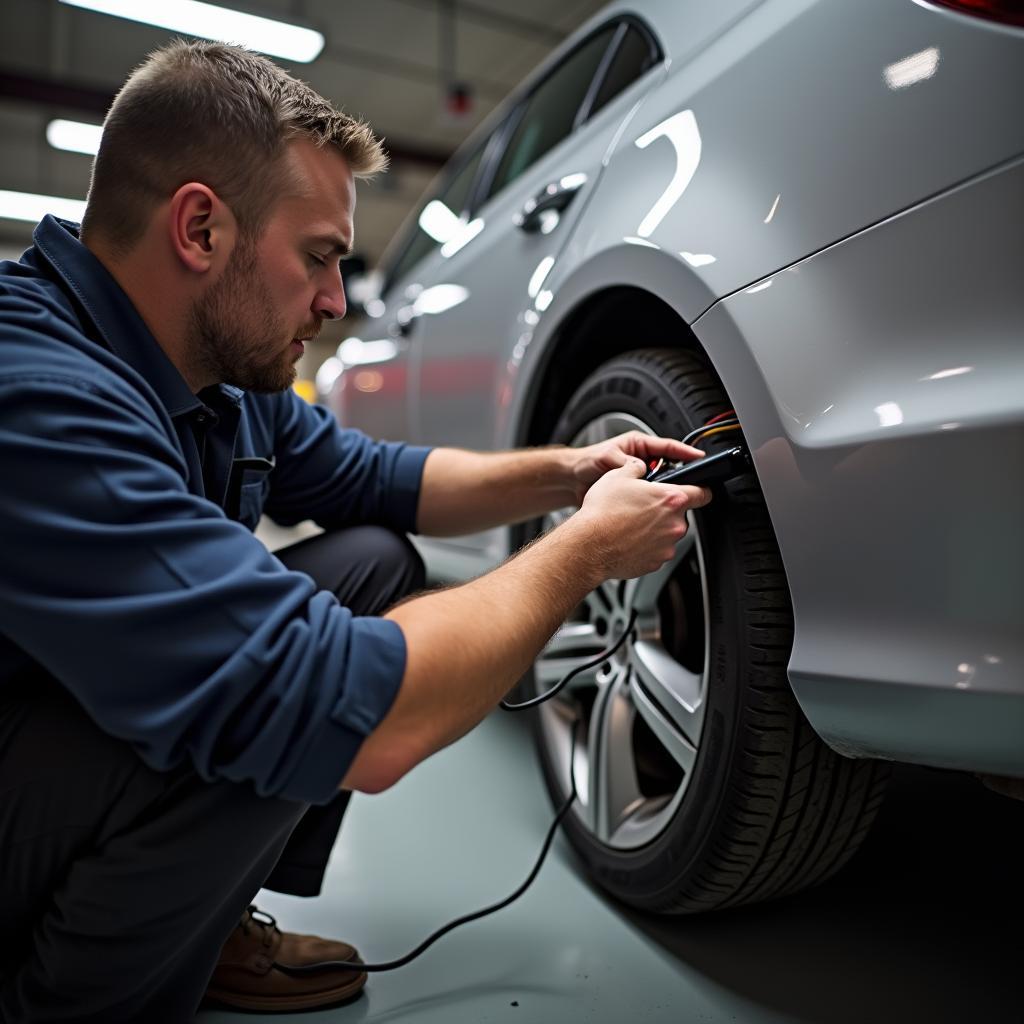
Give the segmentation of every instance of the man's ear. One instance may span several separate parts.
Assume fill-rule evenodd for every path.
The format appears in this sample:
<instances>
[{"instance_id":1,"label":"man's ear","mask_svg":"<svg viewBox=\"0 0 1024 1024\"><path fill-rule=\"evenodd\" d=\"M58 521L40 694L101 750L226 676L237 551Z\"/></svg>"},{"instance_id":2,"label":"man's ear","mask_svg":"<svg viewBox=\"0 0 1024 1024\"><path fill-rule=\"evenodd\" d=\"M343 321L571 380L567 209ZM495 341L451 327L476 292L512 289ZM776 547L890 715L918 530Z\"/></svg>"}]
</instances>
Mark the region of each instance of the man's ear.
<instances>
[{"instance_id":1,"label":"man's ear","mask_svg":"<svg viewBox=\"0 0 1024 1024\"><path fill-rule=\"evenodd\" d=\"M237 238L237 224L230 209L211 188L201 183L191 182L180 186L171 198L169 210L169 227L173 251L188 270L201 274L223 266Z\"/></svg>"}]
</instances>

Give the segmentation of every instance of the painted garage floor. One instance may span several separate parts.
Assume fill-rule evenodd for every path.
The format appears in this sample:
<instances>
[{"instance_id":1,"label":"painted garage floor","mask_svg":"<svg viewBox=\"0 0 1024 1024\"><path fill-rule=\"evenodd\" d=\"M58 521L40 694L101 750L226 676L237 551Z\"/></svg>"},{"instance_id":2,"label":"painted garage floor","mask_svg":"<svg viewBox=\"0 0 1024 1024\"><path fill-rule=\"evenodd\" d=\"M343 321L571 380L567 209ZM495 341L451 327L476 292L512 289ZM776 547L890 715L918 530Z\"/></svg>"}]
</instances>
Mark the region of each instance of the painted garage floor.
<instances>
[{"instance_id":1,"label":"painted garage floor","mask_svg":"<svg viewBox=\"0 0 1024 1024\"><path fill-rule=\"evenodd\" d=\"M414 963L392 974L372 975L364 995L348 1006L313 1013L267 1017L278 1022L459 1024L463 1022L673 1022L856 1024L899 1022L1021 1022L1022 1017L1024 805L995 797L971 779L903 767L898 770L881 818L864 848L842 875L824 887L787 901L699 919L659 919L633 913L611 902L582 879L569 846L559 836L535 886L516 904L494 916L451 933ZM502 898L526 877L552 814L535 763L525 720L494 715L473 733L426 763L386 794L355 797L332 859L323 895L311 901L261 892L258 902L288 929L335 935L356 943L367 961L400 957L442 922ZM263 1015L203 1011L200 1024L251 1024Z\"/></svg>"}]
</instances>

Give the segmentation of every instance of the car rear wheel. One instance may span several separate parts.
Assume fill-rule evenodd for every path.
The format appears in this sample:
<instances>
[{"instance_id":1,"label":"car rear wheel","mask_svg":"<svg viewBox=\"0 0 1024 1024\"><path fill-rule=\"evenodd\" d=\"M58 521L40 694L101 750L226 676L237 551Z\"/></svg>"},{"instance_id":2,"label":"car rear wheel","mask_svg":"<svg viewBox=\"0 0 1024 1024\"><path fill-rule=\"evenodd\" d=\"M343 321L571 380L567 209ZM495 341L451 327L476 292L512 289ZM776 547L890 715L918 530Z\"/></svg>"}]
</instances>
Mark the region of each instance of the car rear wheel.
<instances>
[{"instance_id":1,"label":"car rear wheel","mask_svg":"<svg viewBox=\"0 0 1024 1024\"><path fill-rule=\"evenodd\" d=\"M626 644L603 664L577 676L559 696L538 708L535 719L541 765L554 802L562 802L570 788L570 753L579 796L566 823L567 836L595 879L614 895L639 908L664 912L692 913L782 896L821 882L839 870L862 842L880 805L888 772L880 762L846 760L833 752L814 733L795 702L785 673L792 642L792 614L783 566L759 485L753 475L731 482L706 509L688 514L690 527L673 560L660 571L637 580L607 582L587 597L536 660L532 683L534 692L543 692L573 668L610 646L636 611L636 624ZM679 438L731 407L710 366L688 351L648 349L617 358L594 372L573 395L551 439L578 447L633 429ZM701 444L709 453L735 443L737 432L725 432ZM544 520L548 529L568 513L558 513Z\"/></svg>"}]
</instances>

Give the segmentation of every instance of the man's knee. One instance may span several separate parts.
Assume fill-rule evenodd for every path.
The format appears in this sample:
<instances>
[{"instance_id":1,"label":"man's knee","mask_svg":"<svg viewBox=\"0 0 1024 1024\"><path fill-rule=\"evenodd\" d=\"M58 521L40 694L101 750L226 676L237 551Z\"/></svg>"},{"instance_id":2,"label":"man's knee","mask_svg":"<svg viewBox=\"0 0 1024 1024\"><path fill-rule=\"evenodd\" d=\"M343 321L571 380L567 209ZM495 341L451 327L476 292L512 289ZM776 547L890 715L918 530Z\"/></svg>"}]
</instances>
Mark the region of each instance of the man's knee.
<instances>
[{"instance_id":1,"label":"man's knee","mask_svg":"<svg viewBox=\"0 0 1024 1024\"><path fill-rule=\"evenodd\" d=\"M425 571L422 559L406 535L381 526L361 525L327 532L275 553L287 567L310 575L321 589L328 590L357 615L377 615L399 600L425 587Z\"/></svg>"},{"instance_id":2,"label":"man's knee","mask_svg":"<svg viewBox=\"0 0 1024 1024\"><path fill-rule=\"evenodd\" d=\"M426 576L422 558L406 535L378 526L356 527L351 541L367 574L360 587L362 599L353 609L362 614L379 614L398 601L424 588Z\"/></svg>"},{"instance_id":3,"label":"man's knee","mask_svg":"<svg viewBox=\"0 0 1024 1024\"><path fill-rule=\"evenodd\" d=\"M396 588L402 590L395 599L423 589L426 584L425 566L419 553L410 540L407 535L378 527L368 527L373 533L372 542L380 563L381 582L386 583L393 580Z\"/></svg>"}]
</instances>

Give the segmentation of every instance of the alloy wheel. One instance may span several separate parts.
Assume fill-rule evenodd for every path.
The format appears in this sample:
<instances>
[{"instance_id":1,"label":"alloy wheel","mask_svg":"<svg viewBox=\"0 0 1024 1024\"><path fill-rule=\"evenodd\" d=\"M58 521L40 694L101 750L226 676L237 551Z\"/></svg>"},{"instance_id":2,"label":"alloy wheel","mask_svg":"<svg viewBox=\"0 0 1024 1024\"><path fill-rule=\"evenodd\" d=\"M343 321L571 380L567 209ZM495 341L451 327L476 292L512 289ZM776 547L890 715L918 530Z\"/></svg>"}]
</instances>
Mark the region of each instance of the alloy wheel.
<instances>
[{"instance_id":1,"label":"alloy wheel","mask_svg":"<svg viewBox=\"0 0 1024 1024\"><path fill-rule=\"evenodd\" d=\"M579 794L572 810L595 840L613 849L628 850L648 844L663 832L676 813L692 777L703 730L708 674L708 587L699 526L692 513L687 513L689 528L671 560L658 571L638 579L607 581L588 595L550 641L535 663L537 693L547 690L570 671L609 648L622 634L635 610L636 622L626 642L603 663L576 676L557 697L540 707L542 735L564 792L569 793L571 769ZM570 442L574 447L591 444L634 429L653 435L653 429L631 414L611 411L590 421ZM554 526L570 513L566 509L546 518L545 529ZM573 735L576 749L570 765Z\"/></svg>"}]
</instances>

